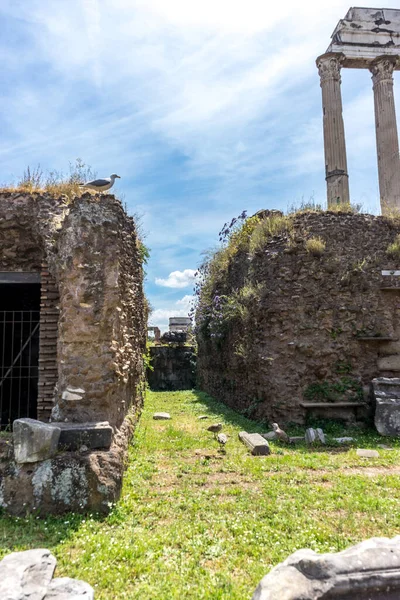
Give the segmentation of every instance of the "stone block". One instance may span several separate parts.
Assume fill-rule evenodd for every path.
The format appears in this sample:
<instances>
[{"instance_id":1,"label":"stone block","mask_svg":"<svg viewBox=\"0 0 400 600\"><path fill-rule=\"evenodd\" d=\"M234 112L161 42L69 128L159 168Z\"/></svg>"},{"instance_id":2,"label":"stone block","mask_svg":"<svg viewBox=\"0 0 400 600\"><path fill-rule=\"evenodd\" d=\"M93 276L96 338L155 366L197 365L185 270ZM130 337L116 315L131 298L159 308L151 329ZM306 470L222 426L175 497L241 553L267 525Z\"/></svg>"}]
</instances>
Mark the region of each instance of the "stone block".
<instances>
[{"instance_id":1,"label":"stone block","mask_svg":"<svg viewBox=\"0 0 400 600\"><path fill-rule=\"evenodd\" d=\"M400 437L400 398L376 397L375 426L378 432L383 436Z\"/></svg>"},{"instance_id":2,"label":"stone block","mask_svg":"<svg viewBox=\"0 0 400 600\"><path fill-rule=\"evenodd\" d=\"M315 443L319 443L325 445L326 441L325 436L322 429L318 428L314 429L315 428L308 428L306 431L305 436L305 440L308 445L311 445Z\"/></svg>"},{"instance_id":3,"label":"stone block","mask_svg":"<svg viewBox=\"0 0 400 600\"><path fill-rule=\"evenodd\" d=\"M377 397L400 398L400 378L392 378L380 377L372 379L372 387L375 398Z\"/></svg>"},{"instance_id":4,"label":"stone block","mask_svg":"<svg viewBox=\"0 0 400 600\"><path fill-rule=\"evenodd\" d=\"M252 596L252 600L363 600L371 599L378 600L397 600L400 596L400 536L391 539L383 538L372 538L338 553L320 555L309 549L299 550L273 569L263 578Z\"/></svg>"},{"instance_id":5,"label":"stone block","mask_svg":"<svg viewBox=\"0 0 400 600\"><path fill-rule=\"evenodd\" d=\"M271 453L269 445L267 440L263 438L260 434L256 433L250 434L246 432L239 432L239 438L250 450L252 455L268 455Z\"/></svg>"},{"instance_id":6,"label":"stone block","mask_svg":"<svg viewBox=\"0 0 400 600\"><path fill-rule=\"evenodd\" d=\"M379 452L375 450L367 449L358 449L357 448L356 453L359 457L368 458L378 458L379 456Z\"/></svg>"},{"instance_id":7,"label":"stone block","mask_svg":"<svg viewBox=\"0 0 400 600\"><path fill-rule=\"evenodd\" d=\"M333 440L340 444L344 444L353 442L354 440L354 438L348 436L344 436L344 437L333 438Z\"/></svg>"},{"instance_id":8,"label":"stone block","mask_svg":"<svg viewBox=\"0 0 400 600\"><path fill-rule=\"evenodd\" d=\"M56 560L47 549L35 549L22 552L15 552L5 557L0 563L0 598L6 600L42 600L46 591L47 587L50 583L56 566Z\"/></svg>"},{"instance_id":9,"label":"stone block","mask_svg":"<svg viewBox=\"0 0 400 600\"><path fill-rule=\"evenodd\" d=\"M155 420L170 420L171 418L170 414L164 412L154 413L153 418Z\"/></svg>"},{"instance_id":10,"label":"stone block","mask_svg":"<svg viewBox=\"0 0 400 600\"><path fill-rule=\"evenodd\" d=\"M84 446L88 449L106 449L110 448L112 440L113 430L108 421L96 423L73 423L55 422L54 425L60 428L59 449L74 451L79 449Z\"/></svg>"},{"instance_id":11,"label":"stone block","mask_svg":"<svg viewBox=\"0 0 400 600\"><path fill-rule=\"evenodd\" d=\"M395 355L388 356L382 357L378 359L378 369L382 371L400 371L400 355L395 354Z\"/></svg>"},{"instance_id":12,"label":"stone block","mask_svg":"<svg viewBox=\"0 0 400 600\"><path fill-rule=\"evenodd\" d=\"M16 419L13 424L14 457L17 463L24 463L44 461L54 456L57 452L60 435L60 428L51 424L44 423L30 418Z\"/></svg>"}]
</instances>

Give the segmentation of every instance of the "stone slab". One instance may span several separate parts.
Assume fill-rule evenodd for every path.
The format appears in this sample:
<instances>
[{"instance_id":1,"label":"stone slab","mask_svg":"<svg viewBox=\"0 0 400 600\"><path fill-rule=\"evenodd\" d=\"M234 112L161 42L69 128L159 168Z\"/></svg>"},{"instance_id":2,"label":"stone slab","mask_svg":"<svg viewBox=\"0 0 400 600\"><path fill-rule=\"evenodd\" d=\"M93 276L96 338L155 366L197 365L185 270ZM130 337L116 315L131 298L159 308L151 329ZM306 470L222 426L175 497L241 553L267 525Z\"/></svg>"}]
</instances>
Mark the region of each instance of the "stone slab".
<instances>
[{"instance_id":1,"label":"stone slab","mask_svg":"<svg viewBox=\"0 0 400 600\"><path fill-rule=\"evenodd\" d=\"M263 578L252 596L252 600L397 600L400 596L400 536L391 539L383 538L372 538L338 553L320 555L309 549L302 549L289 556L285 561L274 568Z\"/></svg>"},{"instance_id":2,"label":"stone slab","mask_svg":"<svg viewBox=\"0 0 400 600\"><path fill-rule=\"evenodd\" d=\"M356 453L359 457L368 458L378 458L379 456L379 452L375 450L367 449L358 449L357 448Z\"/></svg>"},{"instance_id":3,"label":"stone slab","mask_svg":"<svg viewBox=\"0 0 400 600\"><path fill-rule=\"evenodd\" d=\"M76 423L54 422L53 425L60 427L59 449L73 451L78 450L85 445L87 449L109 449L112 441L113 429L107 421L95 423L91 422L87 423Z\"/></svg>"},{"instance_id":4,"label":"stone slab","mask_svg":"<svg viewBox=\"0 0 400 600\"><path fill-rule=\"evenodd\" d=\"M377 430L382 436L396 437L400 437L400 399L398 398L376 397L376 405L374 422Z\"/></svg>"},{"instance_id":5,"label":"stone slab","mask_svg":"<svg viewBox=\"0 0 400 600\"><path fill-rule=\"evenodd\" d=\"M332 439L338 443L343 444L350 443L354 441L354 439L353 437L345 436L344 437L340 437L334 438Z\"/></svg>"},{"instance_id":6,"label":"stone slab","mask_svg":"<svg viewBox=\"0 0 400 600\"><path fill-rule=\"evenodd\" d=\"M400 355L394 354L396 355L386 356L382 357L378 359L378 369L382 371L400 371Z\"/></svg>"},{"instance_id":7,"label":"stone slab","mask_svg":"<svg viewBox=\"0 0 400 600\"><path fill-rule=\"evenodd\" d=\"M165 412L154 413L153 418L155 420L170 420L171 418L170 414Z\"/></svg>"},{"instance_id":8,"label":"stone slab","mask_svg":"<svg viewBox=\"0 0 400 600\"><path fill-rule=\"evenodd\" d=\"M59 440L61 431L59 427L28 418L16 419L13 424L14 457L17 463L26 463L43 461L53 457L57 453Z\"/></svg>"},{"instance_id":9,"label":"stone slab","mask_svg":"<svg viewBox=\"0 0 400 600\"><path fill-rule=\"evenodd\" d=\"M239 433L239 438L250 450L252 455L268 455L271 453L269 445L267 440L263 438L260 434L256 433L248 433L243 431Z\"/></svg>"}]
</instances>

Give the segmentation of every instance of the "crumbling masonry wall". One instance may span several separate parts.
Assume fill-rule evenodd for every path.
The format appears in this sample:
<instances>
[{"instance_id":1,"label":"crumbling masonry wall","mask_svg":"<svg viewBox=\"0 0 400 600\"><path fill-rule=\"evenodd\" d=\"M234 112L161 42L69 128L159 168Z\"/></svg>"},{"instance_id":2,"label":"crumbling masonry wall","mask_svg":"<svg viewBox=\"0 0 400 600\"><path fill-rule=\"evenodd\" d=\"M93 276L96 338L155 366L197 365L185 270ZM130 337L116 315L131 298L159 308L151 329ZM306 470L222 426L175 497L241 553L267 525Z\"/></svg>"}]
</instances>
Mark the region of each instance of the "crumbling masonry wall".
<instances>
[{"instance_id":1,"label":"crumbling masonry wall","mask_svg":"<svg viewBox=\"0 0 400 600\"><path fill-rule=\"evenodd\" d=\"M197 370L199 387L238 410L244 410L255 419L283 422L304 422L306 411L300 404L305 401L325 401L368 400L369 383L375 376L398 376L400 369L400 277L393 275L384 276L381 271L399 269L399 262L387 255L387 247L394 241L400 230L399 221L383 217L333 212L319 213L297 214L290 230L270 238L253 254L240 250L230 262L226 273L217 284L214 293L226 298L239 297L242 290L246 291L239 315L232 318L223 335L210 335L210 330L200 326ZM319 237L326 246L319 257L307 251L306 240Z\"/></svg>"},{"instance_id":2,"label":"crumbling masonry wall","mask_svg":"<svg viewBox=\"0 0 400 600\"><path fill-rule=\"evenodd\" d=\"M13 461L12 442L0 453L0 506L17 514L34 509L46 512L62 512L66 510L106 510L117 499L120 492L125 454L134 425L141 409L144 377L143 361L146 339L146 314L142 283L143 278L139 244L133 220L126 215L120 202L112 195L95 196L88 193L71 201L65 196L56 198L47 194L15 192L1 192L0 197L0 272L28 272L41 274L38 420L67 423L109 422L114 432L110 448L102 450L83 447L79 451L60 452L54 457L37 463L17 464Z\"/></svg>"}]
</instances>

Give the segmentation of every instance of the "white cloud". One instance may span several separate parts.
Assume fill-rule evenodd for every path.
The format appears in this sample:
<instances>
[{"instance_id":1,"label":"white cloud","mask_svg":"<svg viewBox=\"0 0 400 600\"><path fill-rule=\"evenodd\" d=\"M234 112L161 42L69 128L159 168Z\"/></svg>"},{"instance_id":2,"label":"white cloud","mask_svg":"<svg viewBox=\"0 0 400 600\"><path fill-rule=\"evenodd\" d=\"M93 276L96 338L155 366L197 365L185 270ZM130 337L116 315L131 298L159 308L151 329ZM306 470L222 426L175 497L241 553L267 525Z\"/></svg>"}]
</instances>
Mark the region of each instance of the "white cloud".
<instances>
[{"instance_id":1,"label":"white cloud","mask_svg":"<svg viewBox=\"0 0 400 600\"><path fill-rule=\"evenodd\" d=\"M191 308L194 298L192 295L186 295L185 296L171 305L170 308L160 308L153 311L149 318L149 326L158 326L163 331L168 330L170 317L187 317Z\"/></svg>"},{"instance_id":2,"label":"white cloud","mask_svg":"<svg viewBox=\"0 0 400 600\"><path fill-rule=\"evenodd\" d=\"M195 276L195 270L191 269L186 269L182 271L174 271L169 274L168 278L164 279L160 278L155 279L156 284L164 287L175 288L182 288L187 287L193 284Z\"/></svg>"}]
</instances>

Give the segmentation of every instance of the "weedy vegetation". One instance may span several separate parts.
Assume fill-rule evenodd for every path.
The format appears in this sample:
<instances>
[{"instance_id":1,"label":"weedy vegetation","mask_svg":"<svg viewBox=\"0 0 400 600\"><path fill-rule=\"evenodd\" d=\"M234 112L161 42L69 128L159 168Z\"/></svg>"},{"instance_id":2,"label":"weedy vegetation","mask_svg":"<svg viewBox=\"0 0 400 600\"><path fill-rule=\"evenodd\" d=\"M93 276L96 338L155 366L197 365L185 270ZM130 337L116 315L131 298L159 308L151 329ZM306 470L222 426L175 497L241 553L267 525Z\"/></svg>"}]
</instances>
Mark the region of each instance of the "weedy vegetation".
<instances>
[{"instance_id":1,"label":"weedy vegetation","mask_svg":"<svg viewBox=\"0 0 400 600\"><path fill-rule=\"evenodd\" d=\"M312 237L305 241L305 248L308 253L314 256L319 257L324 254L326 248L326 244L324 240L320 237Z\"/></svg>"},{"instance_id":2,"label":"weedy vegetation","mask_svg":"<svg viewBox=\"0 0 400 600\"><path fill-rule=\"evenodd\" d=\"M391 259L396 261L400 261L400 235L397 235L394 242L389 245L386 251L387 256Z\"/></svg>"}]
</instances>

